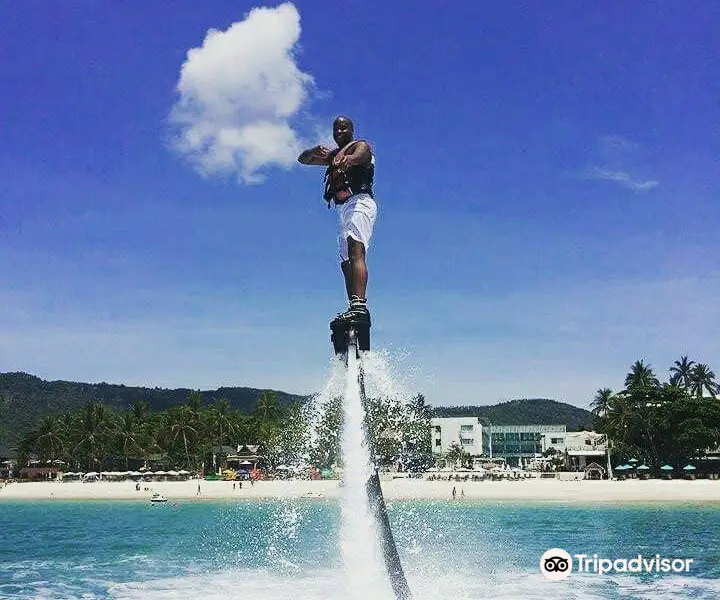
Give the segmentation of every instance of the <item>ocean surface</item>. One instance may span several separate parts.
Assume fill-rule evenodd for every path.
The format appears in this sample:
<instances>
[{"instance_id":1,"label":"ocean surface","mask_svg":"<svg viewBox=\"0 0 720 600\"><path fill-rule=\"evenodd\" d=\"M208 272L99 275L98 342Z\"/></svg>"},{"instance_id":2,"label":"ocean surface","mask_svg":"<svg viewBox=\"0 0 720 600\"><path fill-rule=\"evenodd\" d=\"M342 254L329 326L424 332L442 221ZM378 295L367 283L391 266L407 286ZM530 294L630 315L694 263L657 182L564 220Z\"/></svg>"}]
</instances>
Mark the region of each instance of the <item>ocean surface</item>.
<instances>
[{"instance_id":1,"label":"ocean surface","mask_svg":"<svg viewBox=\"0 0 720 600\"><path fill-rule=\"evenodd\" d=\"M119 598L206 600L221 599L319 600L363 598L375 600L386 594L373 591L371 582L385 573L365 573L367 564L345 566L340 552L340 502L315 500L209 502L181 501L158 505L137 501L115 502L76 501L0 502L0 598L74 599ZM499 599L621 599L720 598L720 505L651 505L616 507L552 503L402 501L389 504L390 518L409 583L416 600ZM694 559L688 573L572 573L562 581L550 581L539 571L540 556L553 546L571 553L613 559L630 559L638 556ZM347 568L355 570L349 578Z\"/></svg>"}]
</instances>

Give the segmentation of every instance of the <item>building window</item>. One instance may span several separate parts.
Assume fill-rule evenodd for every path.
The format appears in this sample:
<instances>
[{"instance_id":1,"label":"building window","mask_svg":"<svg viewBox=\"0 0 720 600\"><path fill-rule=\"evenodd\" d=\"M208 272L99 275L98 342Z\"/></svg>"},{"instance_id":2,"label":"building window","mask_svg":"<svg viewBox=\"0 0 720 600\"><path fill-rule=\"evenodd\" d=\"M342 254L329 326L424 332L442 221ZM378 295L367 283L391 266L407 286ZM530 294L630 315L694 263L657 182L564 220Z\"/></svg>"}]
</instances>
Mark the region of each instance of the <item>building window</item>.
<instances>
[{"instance_id":1,"label":"building window","mask_svg":"<svg viewBox=\"0 0 720 600\"><path fill-rule=\"evenodd\" d=\"M563 442L563 438L551 438L551 444L562 444Z\"/></svg>"},{"instance_id":2,"label":"building window","mask_svg":"<svg viewBox=\"0 0 720 600\"><path fill-rule=\"evenodd\" d=\"M435 427L435 431L436 433L440 433L441 431L441 426L437 426L437 424Z\"/></svg>"},{"instance_id":3,"label":"building window","mask_svg":"<svg viewBox=\"0 0 720 600\"><path fill-rule=\"evenodd\" d=\"M463 431L473 431L473 425L461 425L460 430Z\"/></svg>"},{"instance_id":4,"label":"building window","mask_svg":"<svg viewBox=\"0 0 720 600\"><path fill-rule=\"evenodd\" d=\"M441 440L436 438L435 443L436 448L437 446L441 446Z\"/></svg>"},{"instance_id":5,"label":"building window","mask_svg":"<svg viewBox=\"0 0 720 600\"><path fill-rule=\"evenodd\" d=\"M462 438L460 439L461 445L471 445L474 443L474 439L472 438Z\"/></svg>"}]
</instances>

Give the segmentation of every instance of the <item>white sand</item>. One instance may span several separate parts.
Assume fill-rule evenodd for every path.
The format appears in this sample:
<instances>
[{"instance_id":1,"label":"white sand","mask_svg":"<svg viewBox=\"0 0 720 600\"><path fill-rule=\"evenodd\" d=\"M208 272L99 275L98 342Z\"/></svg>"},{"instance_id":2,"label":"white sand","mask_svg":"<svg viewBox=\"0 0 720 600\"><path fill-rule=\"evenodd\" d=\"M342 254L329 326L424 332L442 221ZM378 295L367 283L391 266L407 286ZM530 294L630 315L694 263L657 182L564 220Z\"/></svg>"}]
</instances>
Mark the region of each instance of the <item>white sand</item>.
<instances>
[{"instance_id":1,"label":"white sand","mask_svg":"<svg viewBox=\"0 0 720 600\"><path fill-rule=\"evenodd\" d=\"M488 500L548 501L588 503L601 502L618 504L644 502L720 502L720 480L575 481L564 481L552 479L535 479L516 481L447 482L416 479L396 479L382 482L383 492L387 500L410 499L451 500L454 486L457 501ZM338 481L261 481L252 486L247 482L233 490L233 482L191 480L182 482L144 483L140 491L136 491L134 482L97 482L91 483L69 482L13 483L6 487L0 487L0 500L82 499L91 500L110 500L131 499L148 501L153 493L158 492L167 496L169 500L248 499L291 497L338 498L342 492ZM201 493L196 495L199 482Z\"/></svg>"}]
</instances>

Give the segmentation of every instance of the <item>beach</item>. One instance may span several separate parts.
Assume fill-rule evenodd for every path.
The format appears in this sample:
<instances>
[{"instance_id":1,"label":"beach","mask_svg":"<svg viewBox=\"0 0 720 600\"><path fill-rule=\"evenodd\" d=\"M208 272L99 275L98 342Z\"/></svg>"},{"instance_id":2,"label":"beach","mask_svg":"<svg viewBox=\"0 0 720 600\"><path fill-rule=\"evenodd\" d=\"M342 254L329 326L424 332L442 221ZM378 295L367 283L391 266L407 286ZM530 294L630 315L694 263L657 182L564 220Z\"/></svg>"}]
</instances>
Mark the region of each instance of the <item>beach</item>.
<instances>
[{"instance_id":1,"label":"beach","mask_svg":"<svg viewBox=\"0 0 720 600\"><path fill-rule=\"evenodd\" d=\"M451 500L454 487L456 501L510 500L596 503L689 502L720 502L720 480L679 480L573 481L554 479L531 479L519 481L499 481L455 482L397 478L381 482L385 500ZM246 481L242 485L228 481L208 481L192 479L185 481L145 482L138 492L133 481L62 482L16 482L0 489L0 500L149 500L154 493L164 494L170 500L214 500L286 498L339 498L342 494L341 483L336 480L281 480L259 481L252 485Z\"/></svg>"}]
</instances>

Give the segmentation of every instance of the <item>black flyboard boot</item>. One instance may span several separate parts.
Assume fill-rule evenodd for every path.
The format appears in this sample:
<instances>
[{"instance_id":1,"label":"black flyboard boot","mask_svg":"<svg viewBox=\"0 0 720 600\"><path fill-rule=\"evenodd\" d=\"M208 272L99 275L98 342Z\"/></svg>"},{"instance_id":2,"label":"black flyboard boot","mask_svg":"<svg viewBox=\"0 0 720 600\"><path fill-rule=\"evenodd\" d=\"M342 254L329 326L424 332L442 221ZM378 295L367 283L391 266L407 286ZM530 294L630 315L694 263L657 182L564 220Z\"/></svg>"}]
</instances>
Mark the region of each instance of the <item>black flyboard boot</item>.
<instances>
[{"instance_id":1,"label":"black flyboard boot","mask_svg":"<svg viewBox=\"0 0 720 600\"><path fill-rule=\"evenodd\" d=\"M349 334L350 330L354 330L356 336L357 350L362 351L368 351L370 348L370 333L371 321L369 312L366 310L362 311L350 311L341 314L331 321L330 325L331 333L331 340L336 354L343 354L347 352L349 341Z\"/></svg>"}]
</instances>

